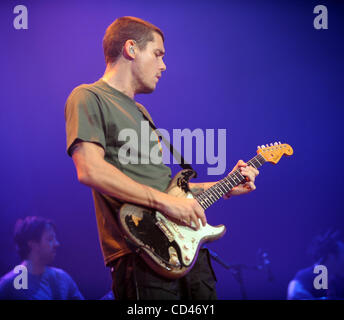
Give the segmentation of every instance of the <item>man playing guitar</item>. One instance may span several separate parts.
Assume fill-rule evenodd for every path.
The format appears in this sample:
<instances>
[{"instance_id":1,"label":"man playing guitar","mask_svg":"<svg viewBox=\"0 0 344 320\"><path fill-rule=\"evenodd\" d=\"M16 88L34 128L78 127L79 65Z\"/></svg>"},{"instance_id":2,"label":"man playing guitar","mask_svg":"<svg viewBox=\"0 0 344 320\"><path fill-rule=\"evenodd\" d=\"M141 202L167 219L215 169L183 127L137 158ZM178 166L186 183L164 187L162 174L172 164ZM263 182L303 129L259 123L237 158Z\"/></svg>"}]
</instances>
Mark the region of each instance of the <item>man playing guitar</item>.
<instances>
[{"instance_id":1,"label":"man playing guitar","mask_svg":"<svg viewBox=\"0 0 344 320\"><path fill-rule=\"evenodd\" d=\"M94 83L81 85L74 89L67 100L65 110L67 141L67 152L73 159L77 171L78 181L92 188L95 206L99 236L106 266L111 267L115 299L216 299L215 278L210 262L209 255L206 249L200 251L193 269L185 276L179 279L167 279L157 274L134 253L123 236L116 217L122 203L131 203L154 209L175 220L188 224L193 224L198 229L206 224L206 216L204 210L195 199L178 198L164 192L171 180L171 170L163 164L142 164L142 162L124 164L120 161L119 148L125 143L117 138L121 129L130 128L137 130L140 142L140 122L146 120L144 107L133 100L136 94L153 92L166 66L163 59L165 53L163 32L155 26L143 20L132 17L123 17L116 20L107 28L103 41L106 69L102 78ZM240 160L232 171L239 169L242 175L248 179L246 183L238 185L223 197L228 198L232 195L240 195L255 190L255 178L259 171ZM189 183L190 190L195 193L209 188L217 182ZM153 148L160 141L149 141L149 149ZM138 149L139 160L146 155Z\"/></svg>"}]
</instances>

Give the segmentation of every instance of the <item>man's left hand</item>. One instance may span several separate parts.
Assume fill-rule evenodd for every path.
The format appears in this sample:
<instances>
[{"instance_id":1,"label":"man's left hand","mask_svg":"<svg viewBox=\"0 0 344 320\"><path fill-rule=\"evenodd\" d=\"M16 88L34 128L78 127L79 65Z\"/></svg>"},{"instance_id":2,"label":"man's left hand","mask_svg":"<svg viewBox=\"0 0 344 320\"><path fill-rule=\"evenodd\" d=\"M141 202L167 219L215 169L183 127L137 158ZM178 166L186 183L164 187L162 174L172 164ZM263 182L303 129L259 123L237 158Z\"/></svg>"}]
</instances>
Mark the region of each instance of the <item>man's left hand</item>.
<instances>
[{"instance_id":1,"label":"man's left hand","mask_svg":"<svg viewBox=\"0 0 344 320\"><path fill-rule=\"evenodd\" d=\"M238 169L244 177L246 177L247 181L246 183L238 185L226 194L224 195L224 199L228 199L231 195L239 195L248 193L256 189L256 187L254 183L256 177L259 173L259 171L253 167L248 165L243 160L239 160L235 167L233 169L229 174L229 175L233 172Z\"/></svg>"}]
</instances>

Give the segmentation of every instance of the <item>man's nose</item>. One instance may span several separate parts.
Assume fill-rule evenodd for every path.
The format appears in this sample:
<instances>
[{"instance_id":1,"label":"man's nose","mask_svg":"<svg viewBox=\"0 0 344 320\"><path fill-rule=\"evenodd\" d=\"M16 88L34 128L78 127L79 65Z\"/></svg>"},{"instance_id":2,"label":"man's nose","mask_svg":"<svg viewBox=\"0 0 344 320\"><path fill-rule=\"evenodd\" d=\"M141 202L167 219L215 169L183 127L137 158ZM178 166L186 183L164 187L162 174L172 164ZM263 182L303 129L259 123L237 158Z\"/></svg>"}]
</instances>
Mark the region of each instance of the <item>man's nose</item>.
<instances>
[{"instance_id":1,"label":"man's nose","mask_svg":"<svg viewBox=\"0 0 344 320\"><path fill-rule=\"evenodd\" d=\"M166 65L163 60L162 63L160 70L161 68L161 71L165 71L166 69Z\"/></svg>"}]
</instances>

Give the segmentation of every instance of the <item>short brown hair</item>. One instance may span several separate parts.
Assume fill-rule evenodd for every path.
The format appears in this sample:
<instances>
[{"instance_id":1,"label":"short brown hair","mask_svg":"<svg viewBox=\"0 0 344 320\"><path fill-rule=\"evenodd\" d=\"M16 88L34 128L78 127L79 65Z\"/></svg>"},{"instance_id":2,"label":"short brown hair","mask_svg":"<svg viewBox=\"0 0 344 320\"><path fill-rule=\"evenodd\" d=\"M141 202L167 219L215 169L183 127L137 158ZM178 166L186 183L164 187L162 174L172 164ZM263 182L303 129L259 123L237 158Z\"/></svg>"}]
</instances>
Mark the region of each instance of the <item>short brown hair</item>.
<instances>
[{"instance_id":1,"label":"short brown hair","mask_svg":"<svg viewBox=\"0 0 344 320\"><path fill-rule=\"evenodd\" d=\"M45 228L49 226L56 230L55 224L52 221L42 217L32 216L28 216L23 219L17 220L14 230L14 239L16 246L17 251L21 259L27 259L30 253L29 241L40 242Z\"/></svg>"},{"instance_id":2,"label":"short brown hair","mask_svg":"<svg viewBox=\"0 0 344 320\"><path fill-rule=\"evenodd\" d=\"M156 32L161 35L163 42L164 40L164 35L162 31L157 27L150 23L141 19L134 17L127 16L116 19L107 29L104 36L103 41L103 45L104 53L106 64L110 63L115 62L120 55L123 47L126 41L130 39L135 40L140 50L143 50L146 46L148 41L153 41L153 32Z\"/></svg>"}]
</instances>

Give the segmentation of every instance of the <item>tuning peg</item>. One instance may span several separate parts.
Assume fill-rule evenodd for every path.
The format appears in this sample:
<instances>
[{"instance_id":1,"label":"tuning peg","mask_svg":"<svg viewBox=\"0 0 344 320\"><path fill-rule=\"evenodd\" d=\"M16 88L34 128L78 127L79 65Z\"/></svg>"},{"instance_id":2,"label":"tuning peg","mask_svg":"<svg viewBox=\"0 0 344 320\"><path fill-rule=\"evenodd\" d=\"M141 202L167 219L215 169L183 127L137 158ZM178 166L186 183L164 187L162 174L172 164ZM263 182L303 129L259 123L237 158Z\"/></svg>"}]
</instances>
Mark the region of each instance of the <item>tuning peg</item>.
<instances>
[{"instance_id":1,"label":"tuning peg","mask_svg":"<svg viewBox=\"0 0 344 320\"><path fill-rule=\"evenodd\" d=\"M264 149L265 147L265 145L262 145L261 148Z\"/></svg>"},{"instance_id":2,"label":"tuning peg","mask_svg":"<svg viewBox=\"0 0 344 320\"><path fill-rule=\"evenodd\" d=\"M281 144L280 140L278 143Z\"/></svg>"},{"instance_id":3,"label":"tuning peg","mask_svg":"<svg viewBox=\"0 0 344 320\"><path fill-rule=\"evenodd\" d=\"M277 141L276 143L275 141L274 146L278 145Z\"/></svg>"},{"instance_id":4,"label":"tuning peg","mask_svg":"<svg viewBox=\"0 0 344 320\"><path fill-rule=\"evenodd\" d=\"M261 149L261 147L259 146L257 146L257 149Z\"/></svg>"},{"instance_id":5,"label":"tuning peg","mask_svg":"<svg viewBox=\"0 0 344 320\"><path fill-rule=\"evenodd\" d=\"M270 146L273 146L273 143L270 143Z\"/></svg>"}]
</instances>

